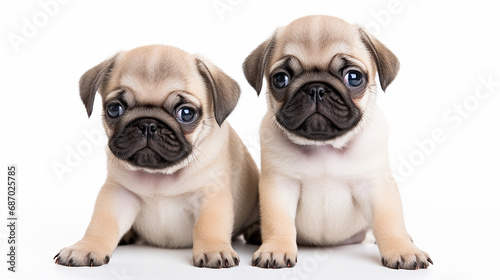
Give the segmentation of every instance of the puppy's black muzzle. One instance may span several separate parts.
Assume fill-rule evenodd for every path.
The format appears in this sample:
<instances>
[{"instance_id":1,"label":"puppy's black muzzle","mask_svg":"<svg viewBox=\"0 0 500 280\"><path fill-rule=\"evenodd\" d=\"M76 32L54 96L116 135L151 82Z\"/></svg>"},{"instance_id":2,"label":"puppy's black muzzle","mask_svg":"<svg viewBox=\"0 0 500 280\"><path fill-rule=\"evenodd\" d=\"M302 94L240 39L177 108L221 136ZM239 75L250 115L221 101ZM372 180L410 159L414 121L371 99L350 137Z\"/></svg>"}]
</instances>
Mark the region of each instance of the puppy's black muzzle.
<instances>
[{"instance_id":1,"label":"puppy's black muzzle","mask_svg":"<svg viewBox=\"0 0 500 280\"><path fill-rule=\"evenodd\" d=\"M302 86L287 100L277 114L276 118L279 124L289 131L297 135L311 140L320 141L325 141L333 139L344 134L354 127L358 123L361 118L361 112L353 102L345 89L337 88L326 82L313 81Z\"/></svg>"},{"instance_id":2,"label":"puppy's black muzzle","mask_svg":"<svg viewBox=\"0 0 500 280\"><path fill-rule=\"evenodd\" d=\"M191 147L180 130L176 130L160 120L152 118L139 118L131 121L122 128L110 139L109 144L110 149L116 157L127 161L135 166L153 169L160 169L172 166L188 156L191 152Z\"/></svg>"}]
</instances>

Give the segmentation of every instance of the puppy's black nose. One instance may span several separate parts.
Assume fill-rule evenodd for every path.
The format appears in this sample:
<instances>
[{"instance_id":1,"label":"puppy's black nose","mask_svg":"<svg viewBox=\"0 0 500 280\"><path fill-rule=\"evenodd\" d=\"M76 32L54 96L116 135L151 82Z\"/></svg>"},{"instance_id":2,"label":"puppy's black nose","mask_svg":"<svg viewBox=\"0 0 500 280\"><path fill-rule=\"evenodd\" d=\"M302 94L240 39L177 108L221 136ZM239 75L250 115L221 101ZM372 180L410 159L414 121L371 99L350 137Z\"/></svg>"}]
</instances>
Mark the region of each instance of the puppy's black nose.
<instances>
[{"instance_id":1,"label":"puppy's black nose","mask_svg":"<svg viewBox=\"0 0 500 280\"><path fill-rule=\"evenodd\" d=\"M158 127L158 123L156 120L150 119L143 119L139 124L139 129L140 129L143 136L145 136L145 137L154 135L154 134Z\"/></svg>"},{"instance_id":2,"label":"puppy's black nose","mask_svg":"<svg viewBox=\"0 0 500 280\"><path fill-rule=\"evenodd\" d=\"M325 93L327 93L328 89L323 84L319 83L311 83L313 84L309 84L305 89L305 91L309 96L310 100L314 102L321 101L323 100Z\"/></svg>"}]
</instances>

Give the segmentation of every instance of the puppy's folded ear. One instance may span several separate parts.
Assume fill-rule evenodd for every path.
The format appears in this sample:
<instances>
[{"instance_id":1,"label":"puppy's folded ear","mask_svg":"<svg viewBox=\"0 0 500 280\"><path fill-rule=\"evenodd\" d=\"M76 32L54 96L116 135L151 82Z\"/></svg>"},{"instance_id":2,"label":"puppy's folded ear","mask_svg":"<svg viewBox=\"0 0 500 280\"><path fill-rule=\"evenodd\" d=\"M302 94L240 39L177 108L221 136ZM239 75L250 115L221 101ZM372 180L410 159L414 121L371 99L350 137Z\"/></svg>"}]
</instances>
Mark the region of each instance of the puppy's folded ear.
<instances>
[{"instance_id":1,"label":"puppy's folded ear","mask_svg":"<svg viewBox=\"0 0 500 280\"><path fill-rule=\"evenodd\" d=\"M234 109L238 101L240 94L240 88L236 81L223 72L220 68L207 62L208 63L203 62L199 57L196 61L197 67L206 84L209 91L213 97L213 107L215 119L220 127L224 121Z\"/></svg>"},{"instance_id":2,"label":"puppy's folded ear","mask_svg":"<svg viewBox=\"0 0 500 280\"><path fill-rule=\"evenodd\" d=\"M86 108L88 116L90 117L92 112L95 96L99 88L103 85L105 81L112 69L117 55L116 55L111 58L104 61L84 73L80 79L79 85L80 91L80 97Z\"/></svg>"},{"instance_id":3,"label":"puppy's folded ear","mask_svg":"<svg viewBox=\"0 0 500 280\"><path fill-rule=\"evenodd\" d=\"M361 38L363 42L374 58L376 62L381 87L384 91L395 78L399 70L400 63L396 56L384 45L377 39L372 35L366 32L361 28L359 30Z\"/></svg>"},{"instance_id":4,"label":"puppy's folded ear","mask_svg":"<svg viewBox=\"0 0 500 280\"><path fill-rule=\"evenodd\" d=\"M270 38L259 45L245 60L243 64L243 68L244 74L247 80L250 84L256 91L258 96L260 94L262 87L262 83L265 72L269 59L272 55L274 50L275 44L275 40L276 34Z\"/></svg>"}]
</instances>

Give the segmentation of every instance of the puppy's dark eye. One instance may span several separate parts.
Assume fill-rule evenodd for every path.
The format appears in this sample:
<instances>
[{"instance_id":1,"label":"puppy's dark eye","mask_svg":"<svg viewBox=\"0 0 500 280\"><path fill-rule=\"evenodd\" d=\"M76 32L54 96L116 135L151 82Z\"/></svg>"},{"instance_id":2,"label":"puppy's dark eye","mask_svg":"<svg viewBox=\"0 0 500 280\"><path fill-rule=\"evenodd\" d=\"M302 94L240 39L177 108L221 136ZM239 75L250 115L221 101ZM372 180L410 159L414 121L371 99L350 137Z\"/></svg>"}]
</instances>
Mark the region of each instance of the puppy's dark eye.
<instances>
[{"instance_id":1,"label":"puppy's dark eye","mask_svg":"<svg viewBox=\"0 0 500 280\"><path fill-rule=\"evenodd\" d=\"M273 76L273 82L276 87L282 89L280 88L285 88L289 83L289 77L286 73L282 72L278 73Z\"/></svg>"},{"instance_id":2,"label":"puppy's dark eye","mask_svg":"<svg viewBox=\"0 0 500 280\"><path fill-rule=\"evenodd\" d=\"M176 116L178 121L186 124L191 123L195 120L196 116L196 112L193 108L185 106L183 106L178 109L177 110Z\"/></svg>"},{"instance_id":3,"label":"puppy's dark eye","mask_svg":"<svg viewBox=\"0 0 500 280\"><path fill-rule=\"evenodd\" d=\"M363 80L363 76L359 71L351 70L349 71L348 71L344 77L344 83L349 86L352 87L357 87L361 85Z\"/></svg>"},{"instance_id":4,"label":"puppy's dark eye","mask_svg":"<svg viewBox=\"0 0 500 280\"><path fill-rule=\"evenodd\" d=\"M118 103L112 103L107 106L107 112L108 116L112 118L116 118L122 115L124 111L124 109L122 105Z\"/></svg>"}]
</instances>

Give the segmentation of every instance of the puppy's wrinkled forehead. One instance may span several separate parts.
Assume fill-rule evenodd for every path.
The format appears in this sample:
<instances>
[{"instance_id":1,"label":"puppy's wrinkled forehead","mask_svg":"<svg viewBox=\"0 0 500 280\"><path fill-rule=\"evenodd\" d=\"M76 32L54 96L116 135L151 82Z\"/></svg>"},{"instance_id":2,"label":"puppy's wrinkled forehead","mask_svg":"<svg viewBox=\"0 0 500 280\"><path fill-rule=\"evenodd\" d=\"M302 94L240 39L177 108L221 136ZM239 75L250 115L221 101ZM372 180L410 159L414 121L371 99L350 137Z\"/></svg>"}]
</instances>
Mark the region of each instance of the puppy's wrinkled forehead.
<instances>
[{"instance_id":1,"label":"puppy's wrinkled forehead","mask_svg":"<svg viewBox=\"0 0 500 280\"><path fill-rule=\"evenodd\" d=\"M357 58L362 61L368 61L370 58L369 54L359 35L359 27L348 23L338 18L326 16L308 16L294 21L287 26L277 31L276 55L273 58L271 65L283 57L289 55L294 56L300 60L304 68L327 68L333 56L338 53L346 54Z\"/></svg>"},{"instance_id":2,"label":"puppy's wrinkled forehead","mask_svg":"<svg viewBox=\"0 0 500 280\"><path fill-rule=\"evenodd\" d=\"M174 47L160 46L149 46L134 49L130 51L119 54L109 83L106 88L106 92L111 92L118 89L124 89L132 93L137 102L143 104L159 105L167 98L170 93L177 91L196 91L203 88L203 84L201 78L192 73L198 73L196 66L195 61L191 55L181 50Z\"/></svg>"}]
</instances>

